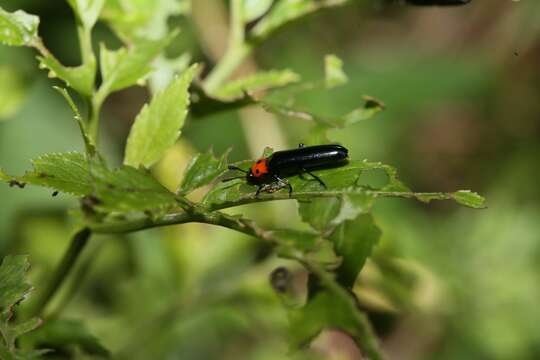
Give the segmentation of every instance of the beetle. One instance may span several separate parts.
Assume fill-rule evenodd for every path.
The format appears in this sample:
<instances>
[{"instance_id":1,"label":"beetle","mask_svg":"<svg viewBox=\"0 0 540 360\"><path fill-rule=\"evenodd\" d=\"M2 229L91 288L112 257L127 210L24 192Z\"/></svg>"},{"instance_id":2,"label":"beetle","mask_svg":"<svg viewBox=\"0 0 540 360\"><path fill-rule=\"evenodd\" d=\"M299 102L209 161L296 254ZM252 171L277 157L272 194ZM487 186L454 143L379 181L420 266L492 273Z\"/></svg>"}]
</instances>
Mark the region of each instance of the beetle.
<instances>
[{"instance_id":1,"label":"beetle","mask_svg":"<svg viewBox=\"0 0 540 360\"><path fill-rule=\"evenodd\" d=\"M347 161L348 155L348 151L345 147L335 144L308 146L300 144L298 148L289 150L277 151L268 157L257 160L248 170L244 170L238 167L230 165L228 170L237 170L245 173L246 182L251 185L259 185L255 195L257 198L261 191L272 192L276 191L285 185L289 190L289 197L292 195L293 189L291 185L285 178L290 176L308 174L319 183L322 187L326 188L326 184L316 175L312 171L318 169L344 165ZM227 181L244 177L244 175L223 180Z\"/></svg>"}]
</instances>

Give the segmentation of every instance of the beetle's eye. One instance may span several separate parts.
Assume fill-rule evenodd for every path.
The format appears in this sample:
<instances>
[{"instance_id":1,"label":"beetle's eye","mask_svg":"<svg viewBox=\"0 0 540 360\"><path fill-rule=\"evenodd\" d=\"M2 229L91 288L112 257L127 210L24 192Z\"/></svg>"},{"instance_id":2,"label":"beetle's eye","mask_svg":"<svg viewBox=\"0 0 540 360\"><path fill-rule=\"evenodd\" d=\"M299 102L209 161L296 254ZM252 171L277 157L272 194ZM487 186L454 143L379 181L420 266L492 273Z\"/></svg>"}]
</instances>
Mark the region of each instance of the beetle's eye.
<instances>
[{"instance_id":1,"label":"beetle's eye","mask_svg":"<svg viewBox=\"0 0 540 360\"><path fill-rule=\"evenodd\" d=\"M262 162L262 158L261 160L259 160L258 159L257 164L260 164Z\"/></svg>"},{"instance_id":2,"label":"beetle's eye","mask_svg":"<svg viewBox=\"0 0 540 360\"><path fill-rule=\"evenodd\" d=\"M257 168L255 171L256 174L259 174L260 172L259 168L258 170Z\"/></svg>"}]
</instances>

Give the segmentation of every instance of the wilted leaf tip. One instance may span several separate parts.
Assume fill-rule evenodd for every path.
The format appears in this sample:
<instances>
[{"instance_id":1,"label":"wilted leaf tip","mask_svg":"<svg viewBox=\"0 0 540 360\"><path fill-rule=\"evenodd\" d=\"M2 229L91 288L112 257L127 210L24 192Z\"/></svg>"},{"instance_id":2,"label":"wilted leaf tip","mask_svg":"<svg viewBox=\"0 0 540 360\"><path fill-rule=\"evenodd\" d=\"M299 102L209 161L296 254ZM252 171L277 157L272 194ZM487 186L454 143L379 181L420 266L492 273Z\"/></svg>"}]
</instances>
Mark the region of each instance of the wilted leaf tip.
<instances>
[{"instance_id":1,"label":"wilted leaf tip","mask_svg":"<svg viewBox=\"0 0 540 360\"><path fill-rule=\"evenodd\" d=\"M482 209L487 207L485 204L485 198L475 192L468 190L461 190L451 194L452 198L458 203L465 206L472 208L478 209Z\"/></svg>"}]
</instances>

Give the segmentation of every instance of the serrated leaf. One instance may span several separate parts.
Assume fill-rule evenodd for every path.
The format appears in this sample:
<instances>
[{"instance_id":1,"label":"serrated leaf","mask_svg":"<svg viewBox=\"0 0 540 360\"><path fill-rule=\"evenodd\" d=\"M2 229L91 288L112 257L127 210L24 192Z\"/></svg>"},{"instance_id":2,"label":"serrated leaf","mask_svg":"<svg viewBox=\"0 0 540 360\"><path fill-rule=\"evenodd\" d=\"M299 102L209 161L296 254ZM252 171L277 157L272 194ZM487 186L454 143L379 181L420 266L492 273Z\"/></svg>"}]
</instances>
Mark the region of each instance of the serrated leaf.
<instances>
[{"instance_id":1,"label":"serrated leaf","mask_svg":"<svg viewBox=\"0 0 540 360\"><path fill-rule=\"evenodd\" d=\"M27 341L35 345L44 344L56 350L63 350L62 353L70 354L75 346L87 355L96 355L102 357L109 357L110 353L100 342L87 328L84 323L78 320L61 319L46 322L44 325L27 337Z\"/></svg>"},{"instance_id":2,"label":"serrated leaf","mask_svg":"<svg viewBox=\"0 0 540 360\"><path fill-rule=\"evenodd\" d=\"M16 341L18 337L38 327L41 323L40 319L34 318L18 324L11 324L11 319L14 306L23 301L29 294L33 287L26 282L26 274L30 266L27 255L18 255L16 256L6 256L0 265L0 357L3 359L29 359L41 354L41 352L27 351L19 350L16 346Z\"/></svg>"},{"instance_id":3,"label":"serrated leaf","mask_svg":"<svg viewBox=\"0 0 540 360\"><path fill-rule=\"evenodd\" d=\"M67 67L61 64L53 55L49 54L48 56L44 57L39 56L38 59L40 63L40 68L48 69L50 78L58 78L65 82L69 86L81 94L88 96L92 95L94 88L96 65L95 59L93 58L80 66L74 67Z\"/></svg>"},{"instance_id":4,"label":"serrated leaf","mask_svg":"<svg viewBox=\"0 0 540 360\"><path fill-rule=\"evenodd\" d=\"M26 282L25 276L30 266L28 256L24 255L19 255L17 256L6 256L3 260L0 266L0 314L4 314L6 311L10 311L11 307L26 297L32 289L32 286Z\"/></svg>"},{"instance_id":5,"label":"serrated leaf","mask_svg":"<svg viewBox=\"0 0 540 360\"><path fill-rule=\"evenodd\" d=\"M282 26L301 17L309 14L322 8L337 6L345 4L348 0L284 0L277 2L271 10L252 30L252 35L259 41L269 36L273 32Z\"/></svg>"},{"instance_id":6,"label":"serrated leaf","mask_svg":"<svg viewBox=\"0 0 540 360\"><path fill-rule=\"evenodd\" d=\"M84 26L87 29L91 29L95 24L103 7L105 0L67 0L69 4L72 8L79 20Z\"/></svg>"},{"instance_id":7,"label":"serrated leaf","mask_svg":"<svg viewBox=\"0 0 540 360\"><path fill-rule=\"evenodd\" d=\"M359 215L356 219L346 221L337 227L329 239L334 243L336 252L342 259L342 263L337 270L337 281L345 287L352 288L360 271L371 254L373 248L377 243L381 235L381 231L374 223L372 216L369 214Z\"/></svg>"},{"instance_id":8,"label":"serrated leaf","mask_svg":"<svg viewBox=\"0 0 540 360\"><path fill-rule=\"evenodd\" d=\"M103 82L102 88L108 93L120 90L139 83L149 75L152 70L151 64L152 60L156 58L170 42L176 33L170 35L159 40L142 40L138 41L129 49L122 47L117 50L108 50L103 43L100 48L100 63Z\"/></svg>"},{"instance_id":9,"label":"serrated leaf","mask_svg":"<svg viewBox=\"0 0 540 360\"><path fill-rule=\"evenodd\" d=\"M287 70L275 70L264 72L259 72L239 79L233 80L223 85L215 94L217 97L230 98L237 98L241 97L246 93L280 87L286 86L286 85L300 81L300 76L291 70L285 69Z\"/></svg>"},{"instance_id":10,"label":"serrated leaf","mask_svg":"<svg viewBox=\"0 0 540 360\"><path fill-rule=\"evenodd\" d=\"M185 71L181 76L176 79L162 92L156 94L149 105L145 105L135 120L128 138L124 163L133 167L144 166L148 167L160 159L169 147L178 139L188 111L189 99L189 95L188 88L197 70L197 65L195 64Z\"/></svg>"},{"instance_id":11,"label":"serrated leaf","mask_svg":"<svg viewBox=\"0 0 540 360\"><path fill-rule=\"evenodd\" d=\"M478 209L485 208L485 198L476 193L469 190L460 190L452 194L452 198L457 202L462 205L469 207Z\"/></svg>"},{"instance_id":12,"label":"serrated leaf","mask_svg":"<svg viewBox=\"0 0 540 360\"><path fill-rule=\"evenodd\" d=\"M26 173L21 177L14 178L21 182L46 187L79 196L84 196L92 193L92 183L89 171L88 162L85 155L77 152L72 152L68 153L55 153L44 155L32 161L33 166L33 170Z\"/></svg>"},{"instance_id":13,"label":"serrated leaf","mask_svg":"<svg viewBox=\"0 0 540 360\"><path fill-rule=\"evenodd\" d=\"M301 257L309 261L314 262L326 268L335 268L341 263L341 259L336 254L333 243L323 238L319 234L311 232L292 230L275 230L271 234L280 239L280 244L277 249L277 252L280 257L294 259L299 258L298 253L302 253Z\"/></svg>"},{"instance_id":14,"label":"serrated leaf","mask_svg":"<svg viewBox=\"0 0 540 360\"><path fill-rule=\"evenodd\" d=\"M378 345L372 343L371 337L366 333L370 326L366 317L359 310L356 306L354 298L347 299L337 296L327 291L322 291L309 300L305 306L299 309L293 309L289 311L290 334L289 339L292 348L297 349L308 345L323 329L338 329L349 334L358 345L362 351L366 351L366 345L369 344L369 349L376 349ZM379 360L376 357L370 358L374 360Z\"/></svg>"},{"instance_id":15,"label":"serrated leaf","mask_svg":"<svg viewBox=\"0 0 540 360\"><path fill-rule=\"evenodd\" d=\"M275 0L244 0L243 5L244 7L243 11L243 15L245 22L250 22L255 20L264 15L270 8Z\"/></svg>"},{"instance_id":16,"label":"serrated leaf","mask_svg":"<svg viewBox=\"0 0 540 360\"><path fill-rule=\"evenodd\" d=\"M335 55L330 54L325 56L324 60L325 66L325 83L327 88L331 88L335 87L340 86L348 82L348 78L343 69L343 62L340 58Z\"/></svg>"},{"instance_id":17,"label":"serrated leaf","mask_svg":"<svg viewBox=\"0 0 540 360\"><path fill-rule=\"evenodd\" d=\"M38 34L39 16L31 15L21 10L18 10L12 13L5 11L0 6L0 43L11 46L31 46L39 40Z\"/></svg>"},{"instance_id":18,"label":"serrated leaf","mask_svg":"<svg viewBox=\"0 0 540 360\"><path fill-rule=\"evenodd\" d=\"M230 151L225 152L220 158L216 158L213 154L212 150L210 150L206 153L199 153L193 157L191 161L186 168L182 182L178 191L180 193L187 193L195 189L208 184L215 180L219 176L223 174L227 169L227 157Z\"/></svg>"},{"instance_id":19,"label":"serrated leaf","mask_svg":"<svg viewBox=\"0 0 540 360\"><path fill-rule=\"evenodd\" d=\"M95 196L98 202L97 206L103 209L113 211L122 211L126 212L151 210L174 205L176 204L176 197L156 180L149 172L143 169L138 169L128 166L123 166L119 168L111 171L103 167L96 167L92 169L92 179L94 183L95 191Z\"/></svg>"}]
</instances>

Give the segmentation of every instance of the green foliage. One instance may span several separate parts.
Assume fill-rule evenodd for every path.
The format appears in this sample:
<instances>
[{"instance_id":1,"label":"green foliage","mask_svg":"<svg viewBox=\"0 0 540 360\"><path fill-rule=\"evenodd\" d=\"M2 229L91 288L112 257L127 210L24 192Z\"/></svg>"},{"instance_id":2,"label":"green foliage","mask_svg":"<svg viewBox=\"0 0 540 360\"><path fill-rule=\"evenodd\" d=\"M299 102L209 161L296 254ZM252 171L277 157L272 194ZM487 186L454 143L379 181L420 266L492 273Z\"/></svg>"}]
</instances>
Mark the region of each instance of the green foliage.
<instances>
[{"instance_id":1,"label":"green foliage","mask_svg":"<svg viewBox=\"0 0 540 360\"><path fill-rule=\"evenodd\" d=\"M92 355L101 357L109 357L110 353L100 342L95 336L91 334L82 321L65 319L49 321L28 336L26 341L35 344L47 344L48 347L53 348L55 352L67 353L74 357L76 353L72 348L75 347L87 355Z\"/></svg>"},{"instance_id":2,"label":"green foliage","mask_svg":"<svg viewBox=\"0 0 540 360\"><path fill-rule=\"evenodd\" d=\"M276 70L264 72L259 72L249 76L228 82L215 93L216 96L226 98L235 98L242 97L246 93L285 86L299 81L301 77L290 69L278 71Z\"/></svg>"},{"instance_id":3,"label":"green foliage","mask_svg":"<svg viewBox=\"0 0 540 360\"><path fill-rule=\"evenodd\" d=\"M92 180L94 181L95 193L98 203L98 207L110 211L121 211L125 212L151 210L167 206L173 206L176 202L175 195L162 186L150 173L143 169L136 169L132 167L124 165L118 169L111 171L102 166L97 166L92 169Z\"/></svg>"},{"instance_id":4,"label":"green foliage","mask_svg":"<svg viewBox=\"0 0 540 360\"><path fill-rule=\"evenodd\" d=\"M199 153L194 156L188 165L184 173L184 176L178 192L184 194L202 186L206 185L212 182L227 170L227 158L229 151L223 154L220 158L215 158L211 149L206 153Z\"/></svg>"},{"instance_id":5,"label":"green foliage","mask_svg":"<svg viewBox=\"0 0 540 360\"><path fill-rule=\"evenodd\" d=\"M358 276L368 257L371 256L372 250L377 243L381 235L381 230L376 226L372 217L370 214L359 215L356 219L345 221L337 227L329 238L334 243L337 254L342 257L342 262L340 266L336 271L337 275L337 279L340 284L348 288L352 288Z\"/></svg>"},{"instance_id":6,"label":"green foliage","mask_svg":"<svg viewBox=\"0 0 540 360\"><path fill-rule=\"evenodd\" d=\"M324 291L319 293L309 300L305 306L299 309L293 309L289 311L290 331L290 339L291 347L296 349L308 345L323 329L339 329L351 335L360 348L366 352L370 359L377 360L383 358L375 353L371 353L366 349L377 348L376 344L365 344L369 334L364 332L368 323L366 318L358 309L354 301L351 297L337 297L328 291Z\"/></svg>"},{"instance_id":7,"label":"green foliage","mask_svg":"<svg viewBox=\"0 0 540 360\"><path fill-rule=\"evenodd\" d=\"M7 12L0 7L0 43L12 46L33 46L39 39L38 35L39 17L27 13L21 10L18 10L12 13Z\"/></svg>"},{"instance_id":8,"label":"green foliage","mask_svg":"<svg viewBox=\"0 0 540 360\"><path fill-rule=\"evenodd\" d=\"M340 265L342 259L335 253L334 246L329 240L325 239L319 234L313 232L293 230L274 230L273 235L280 239L280 244L276 250L279 255L284 258L297 259L299 255L310 261L328 269L334 269Z\"/></svg>"},{"instance_id":9,"label":"green foliage","mask_svg":"<svg viewBox=\"0 0 540 360\"><path fill-rule=\"evenodd\" d=\"M325 62L325 83L327 88L331 88L345 84L348 80L347 76L343 70L343 61L335 55L326 55L324 60Z\"/></svg>"},{"instance_id":10,"label":"green foliage","mask_svg":"<svg viewBox=\"0 0 540 360\"><path fill-rule=\"evenodd\" d=\"M372 206L378 199L387 197L415 199L424 202L435 200L453 200L459 204L473 208L484 208L484 198L468 190L446 193L415 193L398 179L396 168L382 163L356 160L331 168L313 170L326 187L304 173L286 178L294 190L292 196L277 184L269 185L256 197L257 186L248 185L243 177L225 182L218 181L227 171L229 150L217 158L212 151L196 154L186 168L177 194L166 189L148 169L162 159L180 137L188 112L192 95L202 115L256 104L281 117L310 122L312 137L318 143L328 143L328 129L342 129L371 118L385 108L381 102L371 97L363 96L364 105L338 116L323 116L291 107L294 100L269 102L263 92L300 82L300 76L292 70L263 70L236 80L225 82L252 50L282 26L320 9L346 4L348 0L248 0L231 2L230 49L203 80L191 86L200 71L197 63L188 67L188 55L172 60L165 59L165 50L177 33L168 31L170 16L188 13L188 1L162 0L67 0L76 15L82 62L78 67L65 67L42 45L37 32L39 18L20 11L9 13L0 9L0 42L7 45L32 46L40 52L39 65L48 69L50 76L60 78L88 103L88 118L83 117L67 90L57 88L72 110L85 145L85 153L71 152L46 154L32 161L33 169L20 176L8 176L0 170L0 180L12 186L36 185L77 196L81 204L80 228L39 303L36 313L41 313L67 276L92 233L124 233L158 226L195 222L218 225L258 238L264 251L301 264L308 273L308 286L303 291L307 300L302 307L292 308L288 304L290 343L294 349L306 345L324 329L339 329L349 334L370 359L382 359L373 331L353 292L359 274L379 241L382 233L371 215ZM136 116L127 140L123 165L114 170L108 166L97 145L101 106L110 94L144 82L154 71L152 65L157 58L166 71L156 75L160 84L166 84ZM31 288L23 279L29 265L26 257L7 257L0 267L0 359L27 359L39 353L25 353L15 347L15 338L39 326L37 317L14 327L10 322L13 306L27 296ZM49 322L30 337L31 348L45 342L55 349L71 351L73 347L89 355L108 356L108 352L80 321L60 319ZM245 204L291 198L298 202L298 212L305 225L304 230L286 227L278 230L267 230L241 215L230 215L220 210ZM176 283L197 283L201 289L218 293L222 291L235 302L253 296L251 288L239 290L227 283L223 288L197 280L174 279L172 309L165 309L167 317L184 319L179 308L208 306L208 296L178 299ZM124 43L114 51L101 43L99 56L100 86L96 89L97 63L92 46L92 28L101 17ZM322 91L348 83L341 58L328 54L325 58L325 78L319 82ZM201 200L192 200L199 194L184 195L214 183ZM383 175L383 183L372 184L368 177L376 173ZM233 164L245 170L252 164L251 159ZM314 89L313 83L299 83L297 88ZM257 100L248 94L259 91L264 94ZM266 148L262 157L272 156L272 149ZM138 319L140 308L149 305L143 302L135 310ZM179 68L183 70L178 77L172 76ZM155 249L149 242L143 249ZM224 251L222 262L229 262Z\"/></svg>"},{"instance_id":11,"label":"green foliage","mask_svg":"<svg viewBox=\"0 0 540 360\"><path fill-rule=\"evenodd\" d=\"M133 46L128 49L126 47L122 47L116 50L108 50L104 44L101 45L100 52L101 73L103 78L102 92L111 93L142 82L148 76L153 69L150 65L151 61L157 57L171 41L176 34L174 33L159 40L143 40L139 41Z\"/></svg>"},{"instance_id":12,"label":"green foliage","mask_svg":"<svg viewBox=\"0 0 540 360\"><path fill-rule=\"evenodd\" d=\"M92 94L94 87L96 65L95 60L89 61L77 67L67 67L63 65L51 54L47 54L46 56L38 57L40 63L40 67L48 69L50 78L58 78L65 82L70 87L82 94L88 96Z\"/></svg>"},{"instance_id":13,"label":"green foliage","mask_svg":"<svg viewBox=\"0 0 540 360\"><path fill-rule=\"evenodd\" d=\"M252 31L253 37L259 41L268 37L272 33L284 25L301 17L325 7L331 7L345 4L348 0L324 0L320 1L312 0L286 0L282 1L279 1L271 10L255 27Z\"/></svg>"},{"instance_id":14,"label":"green foliage","mask_svg":"<svg viewBox=\"0 0 540 360\"><path fill-rule=\"evenodd\" d=\"M11 320L14 306L24 300L32 290L32 286L26 282L25 276L30 266L27 256L6 256L0 265L0 357L7 360L30 359L38 358L44 351L29 351L21 350L16 347L16 340L21 336L37 328L42 323L38 318L33 318L17 324L12 324Z\"/></svg>"},{"instance_id":15,"label":"green foliage","mask_svg":"<svg viewBox=\"0 0 540 360\"><path fill-rule=\"evenodd\" d=\"M84 196L92 193L92 184L88 166L88 162L85 155L77 152L71 152L69 153L56 153L44 155L32 161L33 170L26 172L23 176L12 178L18 181L24 183L41 186L78 196Z\"/></svg>"},{"instance_id":16,"label":"green foliage","mask_svg":"<svg viewBox=\"0 0 540 360\"><path fill-rule=\"evenodd\" d=\"M79 22L83 24L86 29L91 29L95 24L98 18L102 8L106 0L67 0L70 6L71 6L77 17Z\"/></svg>"},{"instance_id":17,"label":"green foliage","mask_svg":"<svg viewBox=\"0 0 540 360\"><path fill-rule=\"evenodd\" d=\"M184 14L189 11L189 1L185 0L139 0L135 1L131 0L111 0L106 1L101 16L112 28L119 37L127 43L137 43L142 39L158 39L163 37L167 32L167 21L169 17L176 15Z\"/></svg>"},{"instance_id":18,"label":"green foliage","mask_svg":"<svg viewBox=\"0 0 540 360\"><path fill-rule=\"evenodd\" d=\"M171 83L164 91L155 95L149 105L145 105L135 120L128 138L124 163L133 167L144 166L148 167L160 159L165 152L178 138L186 117L189 104L189 97L188 88L197 70L197 66L193 65L180 76Z\"/></svg>"},{"instance_id":19,"label":"green foliage","mask_svg":"<svg viewBox=\"0 0 540 360\"><path fill-rule=\"evenodd\" d=\"M264 15L270 8L275 0L244 0L243 5L244 6L243 11L244 19L247 23L255 20Z\"/></svg>"},{"instance_id":20,"label":"green foliage","mask_svg":"<svg viewBox=\"0 0 540 360\"><path fill-rule=\"evenodd\" d=\"M338 128L342 128L371 118L384 109L384 105L376 99L364 96L364 105L344 115L337 117L320 116L307 111L296 109L285 105L266 102L263 102L262 105L266 110L279 116L289 119L294 119L311 122L325 127Z\"/></svg>"}]
</instances>

